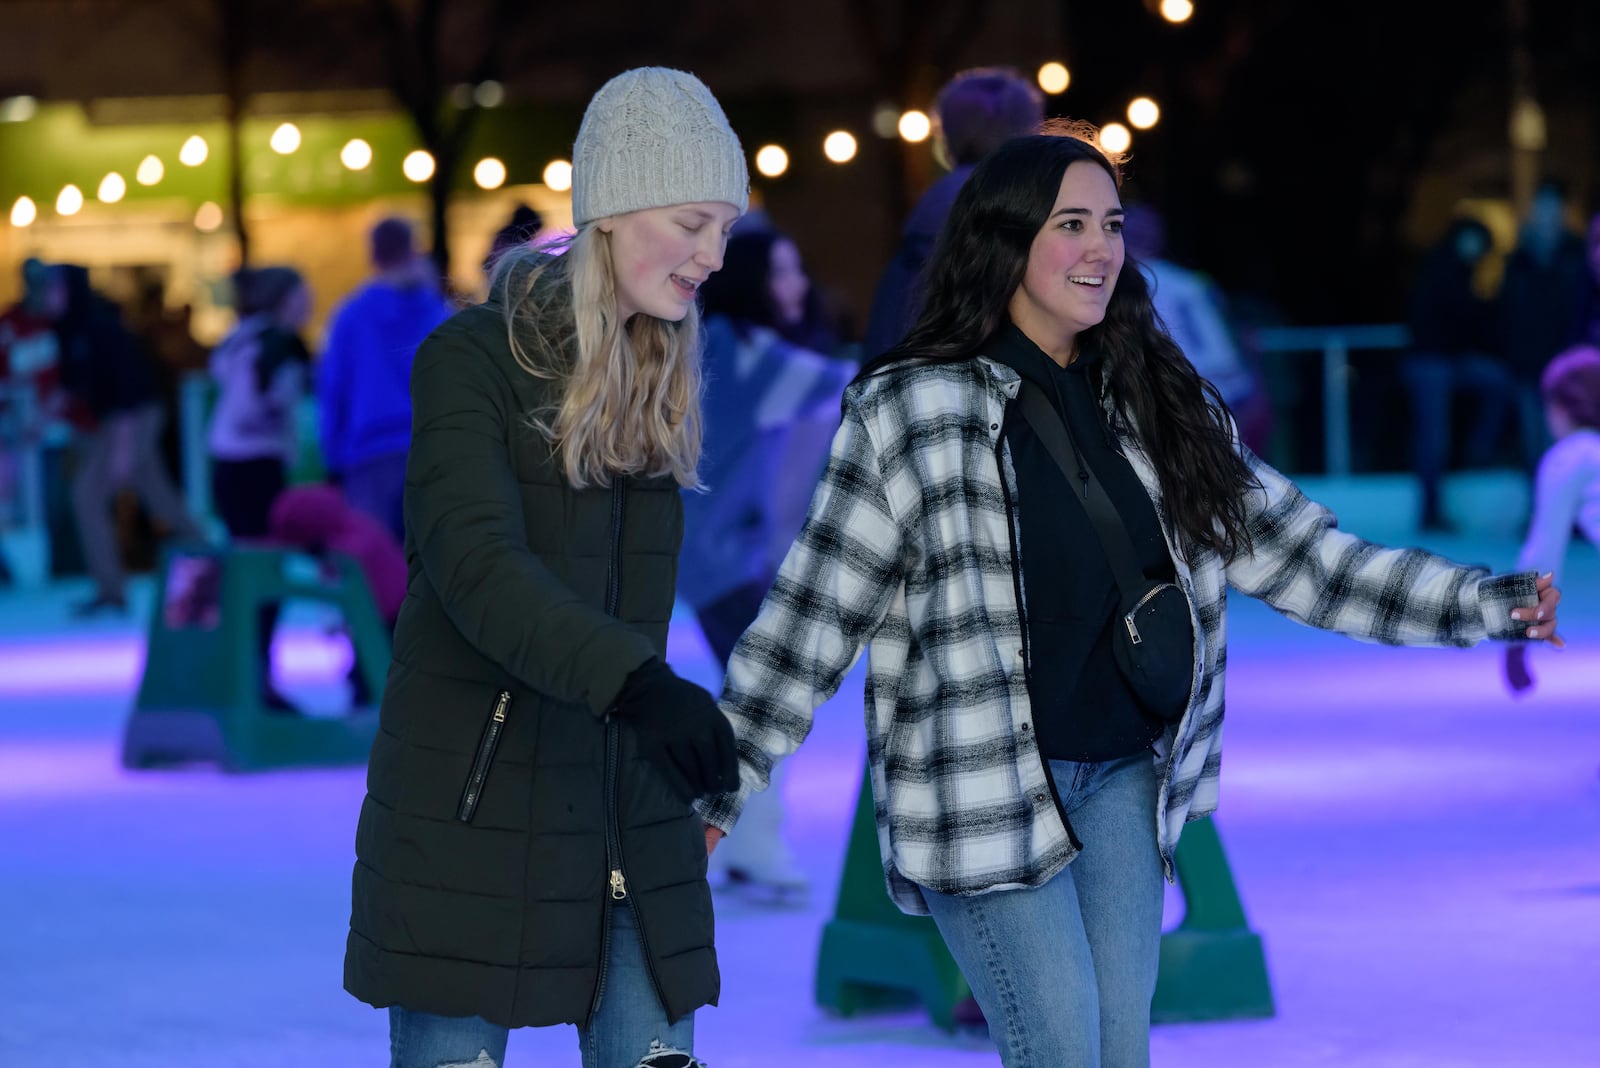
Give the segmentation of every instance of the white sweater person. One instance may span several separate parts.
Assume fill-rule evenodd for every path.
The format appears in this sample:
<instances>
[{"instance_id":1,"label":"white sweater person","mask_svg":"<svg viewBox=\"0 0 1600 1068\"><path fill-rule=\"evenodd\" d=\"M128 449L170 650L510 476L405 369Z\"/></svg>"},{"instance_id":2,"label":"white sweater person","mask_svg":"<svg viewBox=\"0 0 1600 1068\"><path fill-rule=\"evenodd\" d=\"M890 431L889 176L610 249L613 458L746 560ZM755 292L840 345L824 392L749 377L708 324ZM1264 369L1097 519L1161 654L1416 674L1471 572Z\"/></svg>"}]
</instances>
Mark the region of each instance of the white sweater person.
<instances>
[{"instance_id":1,"label":"white sweater person","mask_svg":"<svg viewBox=\"0 0 1600 1068\"><path fill-rule=\"evenodd\" d=\"M1600 347L1578 346L1555 357L1540 377L1547 423L1555 444L1542 456L1536 477L1533 517L1518 560L1518 568L1555 574L1558 585L1574 527L1600 547ZM1529 690L1534 681L1527 667L1527 646L1514 644L1506 649L1506 678L1514 693Z\"/></svg>"}]
</instances>

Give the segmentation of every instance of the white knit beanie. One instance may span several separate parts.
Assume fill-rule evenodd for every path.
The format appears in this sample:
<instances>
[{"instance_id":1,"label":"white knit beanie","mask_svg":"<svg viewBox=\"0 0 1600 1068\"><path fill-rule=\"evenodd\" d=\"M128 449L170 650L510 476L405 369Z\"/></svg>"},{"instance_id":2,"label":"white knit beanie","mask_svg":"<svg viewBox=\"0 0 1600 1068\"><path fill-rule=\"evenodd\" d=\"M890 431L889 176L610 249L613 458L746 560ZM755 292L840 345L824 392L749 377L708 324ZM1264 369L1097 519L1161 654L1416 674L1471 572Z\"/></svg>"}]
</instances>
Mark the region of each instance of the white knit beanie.
<instances>
[{"instance_id":1,"label":"white knit beanie","mask_svg":"<svg viewBox=\"0 0 1600 1068\"><path fill-rule=\"evenodd\" d=\"M589 102L574 146L571 196L574 224L581 226L598 219L644 209L699 202L727 202L744 211L748 205L748 174L742 146L710 90L692 74L666 68L646 67L629 70L608 81Z\"/></svg>"}]
</instances>

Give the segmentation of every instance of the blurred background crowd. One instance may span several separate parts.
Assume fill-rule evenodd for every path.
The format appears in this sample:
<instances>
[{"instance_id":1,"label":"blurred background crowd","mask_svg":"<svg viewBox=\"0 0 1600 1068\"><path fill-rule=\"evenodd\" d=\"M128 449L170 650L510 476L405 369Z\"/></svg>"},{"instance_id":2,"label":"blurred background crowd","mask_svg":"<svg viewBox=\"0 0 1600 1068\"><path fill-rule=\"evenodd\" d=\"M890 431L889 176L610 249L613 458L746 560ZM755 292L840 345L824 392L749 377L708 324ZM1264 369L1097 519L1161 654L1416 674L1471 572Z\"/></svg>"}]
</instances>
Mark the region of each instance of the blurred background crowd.
<instances>
[{"instance_id":1,"label":"blurred background crowd","mask_svg":"<svg viewBox=\"0 0 1600 1068\"><path fill-rule=\"evenodd\" d=\"M326 482L398 539L411 348L454 308L486 296L488 269L504 248L547 240L569 227L570 142L583 99L608 74L636 62L666 62L699 72L723 100L752 160L754 206L707 301L713 343L839 364L806 373L830 388L894 340L916 270L969 166L1007 131L1063 115L1097 123L1104 146L1128 152L1128 250L1156 280L1159 310L1189 356L1223 391L1253 448L1295 474L1409 473L1415 526L1445 533L1476 519L1449 504L1449 472L1477 466L1529 479L1550 440L1538 383L1554 356L1600 340L1600 215L1595 215L1600 15L1587 3L1480 0L1378 13L1256 2L1212 6L1172 0L1112 5L826 2L799 7L607 5L601 9L438 0L76 0L4 4L0 40L0 390L0 583L90 575L81 613L121 610L125 570L150 567L163 539L269 538L273 503L288 486ZM823 423L828 401L810 396L784 418ZM789 487L803 496L812 461Z\"/></svg>"}]
</instances>

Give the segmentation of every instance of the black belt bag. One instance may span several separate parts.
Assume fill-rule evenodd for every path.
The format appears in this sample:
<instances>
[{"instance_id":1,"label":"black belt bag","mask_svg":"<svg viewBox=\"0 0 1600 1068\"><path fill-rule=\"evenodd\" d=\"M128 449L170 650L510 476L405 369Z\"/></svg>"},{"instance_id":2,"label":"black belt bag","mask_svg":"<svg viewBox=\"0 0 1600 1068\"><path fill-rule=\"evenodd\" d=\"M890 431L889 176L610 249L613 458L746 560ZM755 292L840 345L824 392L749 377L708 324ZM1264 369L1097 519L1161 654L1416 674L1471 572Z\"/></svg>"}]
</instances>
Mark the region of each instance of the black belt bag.
<instances>
[{"instance_id":1,"label":"black belt bag","mask_svg":"<svg viewBox=\"0 0 1600 1068\"><path fill-rule=\"evenodd\" d=\"M1129 535L1117 509L1088 465L1080 460L1068 437L1070 431L1042 391L1024 380L1019 396L1024 417L1070 484L1081 487L1084 507L1101 543L1118 588L1119 607L1112 638L1115 663L1148 714L1166 723L1177 723L1186 711L1192 682L1194 637L1188 600L1176 584L1146 579L1135 558Z\"/></svg>"}]
</instances>

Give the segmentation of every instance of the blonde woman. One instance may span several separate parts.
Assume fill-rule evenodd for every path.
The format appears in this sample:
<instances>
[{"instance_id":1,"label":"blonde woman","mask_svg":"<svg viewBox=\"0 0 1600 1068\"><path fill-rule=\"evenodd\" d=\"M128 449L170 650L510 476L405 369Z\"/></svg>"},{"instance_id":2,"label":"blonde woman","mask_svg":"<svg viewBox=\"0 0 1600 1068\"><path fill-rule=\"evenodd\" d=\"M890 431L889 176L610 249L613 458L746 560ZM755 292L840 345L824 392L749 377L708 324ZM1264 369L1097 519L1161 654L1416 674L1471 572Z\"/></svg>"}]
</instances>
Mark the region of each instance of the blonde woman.
<instances>
[{"instance_id":1,"label":"blonde woman","mask_svg":"<svg viewBox=\"0 0 1600 1068\"><path fill-rule=\"evenodd\" d=\"M738 783L733 734L708 692L675 676L664 660L682 523L680 488L695 485L700 443L697 289L721 264L727 233L748 204L744 152L715 99L691 74L645 67L615 77L590 101L574 149L573 209L577 232L561 257L518 251L499 264L488 302L459 312L419 347L411 384L416 423L407 468L404 518L409 574L359 828L345 985L357 998L389 1011L393 1068L502 1064L510 1027L577 1024L584 1068L691 1066L694 1009L719 997L704 829L690 802Z\"/></svg>"}]
</instances>

